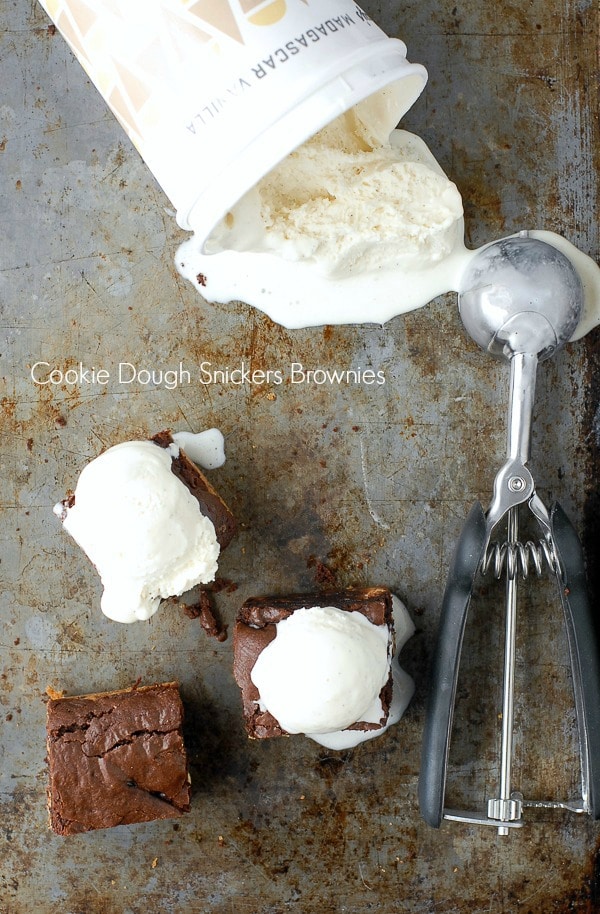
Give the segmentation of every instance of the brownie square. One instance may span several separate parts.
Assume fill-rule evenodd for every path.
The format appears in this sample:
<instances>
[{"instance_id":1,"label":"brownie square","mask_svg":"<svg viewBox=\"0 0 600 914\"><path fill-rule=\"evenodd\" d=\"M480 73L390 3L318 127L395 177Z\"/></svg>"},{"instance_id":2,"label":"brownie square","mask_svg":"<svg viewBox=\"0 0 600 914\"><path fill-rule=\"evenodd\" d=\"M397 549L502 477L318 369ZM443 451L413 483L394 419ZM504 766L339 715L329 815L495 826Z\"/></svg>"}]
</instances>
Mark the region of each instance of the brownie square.
<instances>
[{"instance_id":1,"label":"brownie square","mask_svg":"<svg viewBox=\"0 0 600 914\"><path fill-rule=\"evenodd\" d=\"M172 471L198 501L202 514L209 518L214 525L217 539L222 551L229 544L237 531L237 522L226 504L198 467L187 456L183 450L179 448L179 456L172 458ZM174 442L170 431L164 431L152 437L154 443L166 449Z\"/></svg>"},{"instance_id":2,"label":"brownie square","mask_svg":"<svg viewBox=\"0 0 600 914\"><path fill-rule=\"evenodd\" d=\"M344 611L361 613L375 625L388 625L390 644L393 644L392 593L382 586L360 589L256 598L249 598L240 609L234 628L234 676L241 692L246 730L251 738L260 739L286 735L286 732L268 711L262 711L259 706L259 693L251 678L251 673L260 653L276 637L276 624L289 616L298 609L319 606L332 606ZM392 671L380 694L384 715L380 723L360 721L346 729L363 731L380 729L387 722L392 696Z\"/></svg>"},{"instance_id":3,"label":"brownie square","mask_svg":"<svg viewBox=\"0 0 600 914\"><path fill-rule=\"evenodd\" d=\"M47 738L49 781L48 795L51 829L63 836L114 826L177 817L188 811L190 803L190 781L182 731L183 709L177 682L169 682L117 691L50 699L47 706Z\"/></svg>"}]
</instances>

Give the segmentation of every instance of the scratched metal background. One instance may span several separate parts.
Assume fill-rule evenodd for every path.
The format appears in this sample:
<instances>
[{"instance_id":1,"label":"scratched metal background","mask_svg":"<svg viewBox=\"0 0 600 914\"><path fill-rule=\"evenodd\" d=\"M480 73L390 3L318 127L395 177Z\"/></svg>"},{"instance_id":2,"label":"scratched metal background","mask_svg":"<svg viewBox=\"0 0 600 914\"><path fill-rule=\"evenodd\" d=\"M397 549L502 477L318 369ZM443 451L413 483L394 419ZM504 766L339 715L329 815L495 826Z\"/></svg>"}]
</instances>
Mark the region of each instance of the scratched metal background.
<instances>
[{"instance_id":1,"label":"scratched metal background","mask_svg":"<svg viewBox=\"0 0 600 914\"><path fill-rule=\"evenodd\" d=\"M0 914L129 914L331 912L425 914L600 911L599 827L585 818L559 814L531 815L529 827L502 840L492 831L454 825L432 832L419 821L416 791L428 662L448 558L467 508L476 496L487 500L494 471L503 455L506 371L465 341L451 295L382 328L364 326L288 332L243 305L206 306L176 274L171 261L182 235L153 179L34 0L0 0L0 422L1 591L0 668ZM349 753L333 754L302 738L255 744L245 740L231 668L231 641L217 645L174 605L166 605L150 623L123 628L100 615L98 581L83 557L59 528L51 510L87 460L112 443L170 427L197 430L217 424L227 435L228 462L213 477L236 511L243 530L222 559L220 573L238 587L216 595L219 611L230 625L241 602L253 593L311 588L317 559L328 566L341 584L387 583L404 597L418 626L403 661L417 680L417 694L403 722L386 736ZM474 245L528 226L557 230L599 258L598 8L591 0L366 2L364 7L389 33L406 39L411 57L429 67L429 86L404 123L424 137L465 195L468 241ZM194 782L193 812L185 819L59 839L46 829L43 692L48 684L75 693L127 686L139 676L146 682L178 677L186 703ZM593 596L598 601L598 335L594 333L541 370L534 447L536 473L545 498L559 497L580 529L588 551ZM551 595L535 588L518 648L517 785L535 796L568 795L577 788L573 725L559 610ZM256 388L193 384L176 389L38 388L29 379L29 365L40 358L62 368L80 362L112 370L120 360L146 367L194 367L203 359L234 368L243 358L262 368L371 366L386 371L385 387ZM449 790L452 800L480 806L497 778L498 614L492 589L479 600L469 629Z\"/></svg>"}]
</instances>

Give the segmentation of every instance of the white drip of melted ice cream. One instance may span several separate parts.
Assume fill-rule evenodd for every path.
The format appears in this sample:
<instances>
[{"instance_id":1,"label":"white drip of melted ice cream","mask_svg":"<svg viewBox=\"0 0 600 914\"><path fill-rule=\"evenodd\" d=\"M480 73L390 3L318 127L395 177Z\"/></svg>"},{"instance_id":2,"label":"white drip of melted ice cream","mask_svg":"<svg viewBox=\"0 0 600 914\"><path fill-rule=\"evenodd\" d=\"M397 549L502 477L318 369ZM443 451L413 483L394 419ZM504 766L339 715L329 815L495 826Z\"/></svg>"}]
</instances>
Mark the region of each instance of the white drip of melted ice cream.
<instances>
[{"instance_id":1,"label":"white drip of melted ice cream","mask_svg":"<svg viewBox=\"0 0 600 914\"><path fill-rule=\"evenodd\" d=\"M188 458L204 469L215 469L225 464L224 437L220 429L213 428L197 433L184 431L172 433L173 443L168 450L174 457L178 456L180 447L184 451Z\"/></svg>"},{"instance_id":2,"label":"white drip of melted ice cream","mask_svg":"<svg viewBox=\"0 0 600 914\"><path fill-rule=\"evenodd\" d=\"M84 468L77 483L72 508L60 503L53 509L63 520L63 525L97 568L104 587L100 608L110 619L126 623L150 618L156 611L161 599L182 594L198 583L206 583L214 579L220 550L213 523L201 513L198 502L171 470L172 456L168 451L149 441L130 441L111 447Z\"/></svg>"},{"instance_id":3,"label":"white drip of melted ice cream","mask_svg":"<svg viewBox=\"0 0 600 914\"><path fill-rule=\"evenodd\" d=\"M347 749L380 735L401 718L414 691L413 680L400 667L390 643L388 625L374 626L363 614L326 606L301 608L277 624L277 637L261 652L250 675L259 692L261 710L268 710L288 733L303 733L330 749ZM393 597L393 607L398 651L414 632L414 626L405 607L398 598ZM393 698L387 722L380 729L361 731L344 729L357 722L380 723L384 715L380 694L391 672L393 676Z\"/></svg>"},{"instance_id":4,"label":"white drip of melted ice cream","mask_svg":"<svg viewBox=\"0 0 600 914\"><path fill-rule=\"evenodd\" d=\"M205 299L218 302L241 300L262 310L276 322L290 329L330 324L383 323L400 314L423 306L441 294L460 291L461 277L474 252L465 248L461 196L421 139L403 130L390 130L390 99L382 92L345 113L296 150L247 193L216 228L203 249L193 236L179 248L176 260L180 272L195 285ZM564 251L573 261L586 289L585 313L574 338L581 337L600 321L600 267L554 232L531 232Z\"/></svg>"}]
</instances>

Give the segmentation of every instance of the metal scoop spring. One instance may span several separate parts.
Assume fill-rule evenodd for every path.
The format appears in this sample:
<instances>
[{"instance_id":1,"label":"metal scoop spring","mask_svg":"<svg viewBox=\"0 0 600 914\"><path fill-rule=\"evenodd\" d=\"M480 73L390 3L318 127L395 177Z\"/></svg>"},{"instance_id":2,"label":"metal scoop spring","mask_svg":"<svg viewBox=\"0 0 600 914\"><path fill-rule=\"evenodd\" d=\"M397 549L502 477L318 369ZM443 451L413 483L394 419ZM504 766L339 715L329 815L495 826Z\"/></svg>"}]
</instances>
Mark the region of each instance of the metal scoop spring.
<instances>
[{"instance_id":1,"label":"metal scoop spring","mask_svg":"<svg viewBox=\"0 0 600 914\"><path fill-rule=\"evenodd\" d=\"M510 579L520 575L524 581L528 579L532 567L538 577L542 576L546 565L551 572L556 573L558 566L554 548L544 538L535 543L530 540L524 543L518 542L490 543L481 562L480 571L482 575L486 575L491 567L494 578L499 580L505 572Z\"/></svg>"}]
</instances>

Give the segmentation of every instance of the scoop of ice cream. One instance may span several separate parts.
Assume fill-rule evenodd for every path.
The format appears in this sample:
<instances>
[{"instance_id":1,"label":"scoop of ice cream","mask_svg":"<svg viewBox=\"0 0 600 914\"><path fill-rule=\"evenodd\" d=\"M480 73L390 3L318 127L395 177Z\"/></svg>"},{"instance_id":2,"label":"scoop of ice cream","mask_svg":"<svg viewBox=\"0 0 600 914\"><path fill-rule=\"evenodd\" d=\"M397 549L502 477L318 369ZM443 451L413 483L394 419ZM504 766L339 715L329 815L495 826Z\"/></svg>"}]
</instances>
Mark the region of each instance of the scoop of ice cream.
<instances>
[{"instance_id":1,"label":"scoop of ice cream","mask_svg":"<svg viewBox=\"0 0 600 914\"><path fill-rule=\"evenodd\" d=\"M220 550L213 523L201 513L198 502L171 470L171 454L150 441L132 441L115 445L89 463L80 474L73 498L56 506L55 511L62 519L65 528L86 553L99 572L104 588L101 604L102 612L115 621L128 622L149 618L157 609L161 599L183 593L198 583L206 583L214 579Z\"/></svg>"},{"instance_id":2,"label":"scoop of ice cream","mask_svg":"<svg viewBox=\"0 0 600 914\"><path fill-rule=\"evenodd\" d=\"M363 614L326 606L300 608L278 624L276 638L260 653L250 676L259 693L261 709L269 711L287 733L303 733L330 749L346 749L382 734L390 726L398 722L412 697L414 684L410 676L402 670L393 654L394 644L387 625L375 626ZM405 607L397 597L393 597L394 628L400 649L414 632L414 625ZM380 694L391 673L393 678L392 700L387 720L382 727L366 730L345 729L361 721L379 724L385 719Z\"/></svg>"},{"instance_id":3,"label":"scoop of ice cream","mask_svg":"<svg viewBox=\"0 0 600 914\"><path fill-rule=\"evenodd\" d=\"M254 666L251 677L260 694L261 702L288 733L308 733L340 730L360 720L379 722L383 714L379 693L390 676L389 631L387 625L375 626L359 612L347 612L331 606L302 608L277 624L277 636L261 653Z\"/></svg>"}]
</instances>

